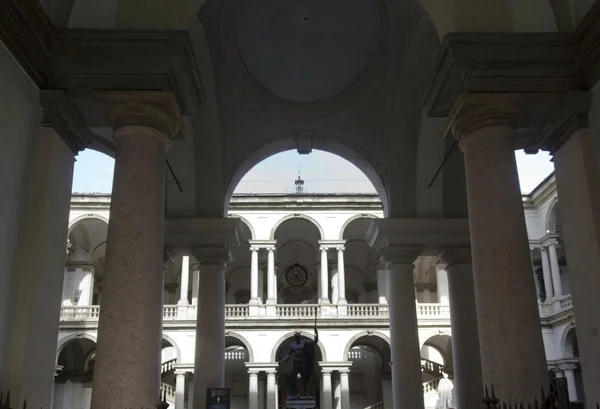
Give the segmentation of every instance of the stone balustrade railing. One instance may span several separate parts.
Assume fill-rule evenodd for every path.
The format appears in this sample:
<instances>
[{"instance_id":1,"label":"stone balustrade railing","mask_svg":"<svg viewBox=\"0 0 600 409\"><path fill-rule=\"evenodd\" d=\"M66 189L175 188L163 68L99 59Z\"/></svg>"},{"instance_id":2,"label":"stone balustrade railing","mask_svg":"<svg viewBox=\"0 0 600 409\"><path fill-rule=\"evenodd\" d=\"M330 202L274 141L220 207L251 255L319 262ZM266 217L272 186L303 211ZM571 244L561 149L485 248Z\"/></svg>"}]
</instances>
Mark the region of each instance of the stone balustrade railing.
<instances>
[{"instance_id":1,"label":"stone balustrade railing","mask_svg":"<svg viewBox=\"0 0 600 409\"><path fill-rule=\"evenodd\" d=\"M360 319L387 319L389 315L389 307L385 304L357 304L337 305L293 304L263 305L252 306L245 304L231 304L225 306L225 316L227 321L231 321L255 319L285 319L298 320L314 318L316 314L321 318ZM64 306L61 310L60 321L97 321L100 313L100 306ZM448 304L425 303L416 303L417 314L418 320L450 320L450 308ZM196 305L183 306L171 305L164 305L163 310L163 317L164 321L189 320L195 320L196 314ZM546 317L572 308L572 300L570 294L551 304L540 303L540 316Z\"/></svg>"},{"instance_id":2,"label":"stone balustrade railing","mask_svg":"<svg viewBox=\"0 0 600 409\"><path fill-rule=\"evenodd\" d=\"M424 393L425 396L437 393L437 388L439 384L441 378L439 378L423 383L423 387Z\"/></svg>"},{"instance_id":3,"label":"stone balustrade railing","mask_svg":"<svg viewBox=\"0 0 600 409\"><path fill-rule=\"evenodd\" d=\"M161 393L161 397L162 395L166 401L171 403L175 402L175 389L174 387L170 385L165 383L161 383L160 389Z\"/></svg>"},{"instance_id":4,"label":"stone balustrade railing","mask_svg":"<svg viewBox=\"0 0 600 409\"><path fill-rule=\"evenodd\" d=\"M572 296L570 294L565 296L558 298L551 299L543 302L538 302L540 317L544 318L548 318L560 313L571 310L573 306Z\"/></svg>"}]
</instances>

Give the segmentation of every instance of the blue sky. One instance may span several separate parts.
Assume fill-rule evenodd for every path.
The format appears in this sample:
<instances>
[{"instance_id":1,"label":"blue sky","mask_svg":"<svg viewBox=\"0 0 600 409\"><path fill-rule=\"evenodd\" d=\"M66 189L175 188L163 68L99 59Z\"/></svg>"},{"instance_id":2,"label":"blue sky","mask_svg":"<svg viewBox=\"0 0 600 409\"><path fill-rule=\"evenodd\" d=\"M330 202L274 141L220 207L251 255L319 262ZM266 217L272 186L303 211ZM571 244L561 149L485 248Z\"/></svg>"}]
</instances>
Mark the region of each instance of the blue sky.
<instances>
[{"instance_id":1,"label":"blue sky","mask_svg":"<svg viewBox=\"0 0 600 409\"><path fill-rule=\"evenodd\" d=\"M282 193L295 191L294 181L300 171L305 183L305 191L315 193L353 192L360 193L374 192L374 188L363 173L351 163L335 155L321 151L314 151L309 155L300 155L295 151L287 151L268 158L251 169L242 180L236 189L236 193ZM84 193L110 193L112 186L112 179L114 160L106 155L90 150L86 150L80 153L75 164L73 192ZM516 155L522 192L529 193L546 177L553 171L554 167L549 155L543 152L536 155L526 155L521 151L517 151Z\"/></svg>"}]
</instances>

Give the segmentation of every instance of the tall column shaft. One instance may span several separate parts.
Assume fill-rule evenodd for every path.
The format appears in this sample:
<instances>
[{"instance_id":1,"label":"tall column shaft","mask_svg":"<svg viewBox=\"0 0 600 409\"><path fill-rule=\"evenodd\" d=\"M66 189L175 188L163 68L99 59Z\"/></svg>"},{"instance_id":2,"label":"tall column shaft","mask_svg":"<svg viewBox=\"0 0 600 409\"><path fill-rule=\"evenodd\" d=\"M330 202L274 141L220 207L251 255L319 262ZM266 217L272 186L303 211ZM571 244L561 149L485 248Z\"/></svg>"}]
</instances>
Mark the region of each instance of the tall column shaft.
<instances>
[{"instance_id":1,"label":"tall column shaft","mask_svg":"<svg viewBox=\"0 0 600 409\"><path fill-rule=\"evenodd\" d=\"M258 409L258 372L249 372L249 381L248 404L248 409Z\"/></svg>"},{"instance_id":2,"label":"tall column shaft","mask_svg":"<svg viewBox=\"0 0 600 409\"><path fill-rule=\"evenodd\" d=\"M384 266L378 266L377 271L377 290L378 300L379 304L387 304L387 292L388 288L387 271Z\"/></svg>"},{"instance_id":3,"label":"tall column shaft","mask_svg":"<svg viewBox=\"0 0 600 409\"><path fill-rule=\"evenodd\" d=\"M250 283L251 297L250 302L255 304L258 303L258 249L252 246L251 251L251 266Z\"/></svg>"},{"instance_id":4,"label":"tall column shaft","mask_svg":"<svg viewBox=\"0 0 600 409\"><path fill-rule=\"evenodd\" d=\"M213 259L196 256L200 264L199 295L197 310L196 339L194 370L194 409L202 409L206 404L206 388L223 388L225 384L225 308L225 280L226 262Z\"/></svg>"},{"instance_id":5,"label":"tall column shaft","mask_svg":"<svg viewBox=\"0 0 600 409\"><path fill-rule=\"evenodd\" d=\"M0 387L11 392L11 403L16 407L22 407L25 398L30 407L48 407L52 401L53 384L58 332L66 246L74 160L74 153L52 129L32 127L36 118L30 118L22 123L28 127L14 134L14 139L23 138L23 145L27 146L27 155L22 158L13 158L14 151L11 146L13 135L6 129L3 139L0 179L4 182L0 210L0 329ZM24 174L12 167L13 161L23 160ZM0 116L10 116L12 102L5 105ZM20 184L18 197L13 197L14 192L11 188L13 184ZM40 112L32 106L27 109Z\"/></svg>"},{"instance_id":6,"label":"tall column shaft","mask_svg":"<svg viewBox=\"0 0 600 409\"><path fill-rule=\"evenodd\" d=\"M267 304L276 304L275 293L275 256L274 258L275 247L268 247L268 254L267 277L268 283L267 281L268 290L267 288L268 293Z\"/></svg>"},{"instance_id":7,"label":"tall column shaft","mask_svg":"<svg viewBox=\"0 0 600 409\"><path fill-rule=\"evenodd\" d=\"M546 297L546 302L550 302L553 297L553 291L551 275L550 265L547 247L542 247L541 250L542 269L544 282L544 286Z\"/></svg>"},{"instance_id":8,"label":"tall column shaft","mask_svg":"<svg viewBox=\"0 0 600 409\"><path fill-rule=\"evenodd\" d=\"M347 303L346 299L345 280L344 254L344 247L337 247L338 273L338 303L343 304Z\"/></svg>"},{"instance_id":9,"label":"tall column shaft","mask_svg":"<svg viewBox=\"0 0 600 409\"><path fill-rule=\"evenodd\" d=\"M349 374L349 370L344 371L340 371L340 377L341 399L341 408L351 408L350 393Z\"/></svg>"},{"instance_id":10,"label":"tall column shaft","mask_svg":"<svg viewBox=\"0 0 600 409\"><path fill-rule=\"evenodd\" d=\"M600 218L598 214L600 207L600 181L595 163L594 150L589 130L578 130L558 151L554 157L558 195L560 199L560 204L566 255L569 266L569 275L574 308L577 321L577 334L584 388L588 407L600 402L600 349L598 343L600 336L600 308L597 308L598 289L600 289L600 275L592 266L600 266Z\"/></svg>"},{"instance_id":11,"label":"tall column shaft","mask_svg":"<svg viewBox=\"0 0 600 409\"><path fill-rule=\"evenodd\" d=\"M331 281L330 279L331 285L331 301L333 304L337 304L339 296L338 285L338 272L337 268L333 268L331 271Z\"/></svg>"},{"instance_id":12,"label":"tall column shaft","mask_svg":"<svg viewBox=\"0 0 600 409\"><path fill-rule=\"evenodd\" d=\"M111 204L111 222L108 227L107 245L102 300L102 312L99 318L98 337L92 398L92 409L124 407L153 407L159 397L162 329L162 305L164 281L163 262L165 161L167 148L166 135L157 129L144 126L123 126L115 130L116 156Z\"/></svg>"},{"instance_id":13,"label":"tall column shaft","mask_svg":"<svg viewBox=\"0 0 600 409\"><path fill-rule=\"evenodd\" d=\"M327 253L328 249L325 247L320 247L321 255L321 265L320 284L321 290L320 299L320 303L329 303L328 274L328 260ZM339 280L339 273L338 278ZM339 281L338 286L339 288Z\"/></svg>"},{"instance_id":14,"label":"tall column shaft","mask_svg":"<svg viewBox=\"0 0 600 409\"><path fill-rule=\"evenodd\" d=\"M327 371L322 371L322 396L321 409L332 409L333 400L332 395L332 389L331 372Z\"/></svg>"},{"instance_id":15,"label":"tall column shaft","mask_svg":"<svg viewBox=\"0 0 600 409\"><path fill-rule=\"evenodd\" d=\"M267 409L276 409L276 394L277 393L276 386L276 374L273 370L267 373Z\"/></svg>"},{"instance_id":16,"label":"tall column shaft","mask_svg":"<svg viewBox=\"0 0 600 409\"><path fill-rule=\"evenodd\" d=\"M186 378L185 373L176 373L175 397L175 409L184 409L185 390L186 382Z\"/></svg>"},{"instance_id":17,"label":"tall column shaft","mask_svg":"<svg viewBox=\"0 0 600 409\"><path fill-rule=\"evenodd\" d=\"M189 256L183 256L182 259L181 282L180 291L180 298L178 304L184 306L189 304L188 298L189 286L189 270L190 266L189 261Z\"/></svg>"},{"instance_id":18,"label":"tall column shaft","mask_svg":"<svg viewBox=\"0 0 600 409\"><path fill-rule=\"evenodd\" d=\"M437 265L436 270L437 288L438 302L444 304L448 304L449 302L448 276L444 265Z\"/></svg>"},{"instance_id":19,"label":"tall column shaft","mask_svg":"<svg viewBox=\"0 0 600 409\"><path fill-rule=\"evenodd\" d=\"M540 388L547 388L548 381L546 362L533 277L531 273L531 262L522 201L514 151L514 134L511 113L491 114L498 108L488 106L481 115L459 119L452 130L460 140L460 148L464 153L474 279L484 384L494 385L497 396L504 402L532 402Z\"/></svg>"},{"instance_id":20,"label":"tall column shaft","mask_svg":"<svg viewBox=\"0 0 600 409\"><path fill-rule=\"evenodd\" d=\"M193 305L197 305L198 300L199 282L199 264L197 263L193 263L192 266L192 297L191 304Z\"/></svg>"},{"instance_id":21,"label":"tall column shaft","mask_svg":"<svg viewBox=\"0 0 600 409\"><path fill-rule=\"evenodd\" d=\"M424 409L420 354L420 347L418 333L416 307L414 289L413 263L417 256L415 252L410 251L405 255L404 250L398 250L399 255L393 254L389 257L383 256L387 261L388 276L390 329L392 370L393 398L393 408L398 409Z\"/></svg>"},{"instance_id":22,"label":"tall column shaft","mask_svg":"<svg viewBox=\"0 0 600 409\"><path fill-rule=\"evenodd\" d=\"M577 390L573 368L567 368L569 369L564 369L564 373L567 383L568 392L570 401L578 401L578 397Z\"/></svg>"},{"instance_id":23,"label":"tall column shaft","mask_svg":"<svg viewBox=\"0 0 600 409\"><path fill-rule=\"evenodd\" d=\"M483 394L483 389L478 329L472 268L470 262L471 257L468 249L460 250L448 251L441 257L447 266L450 310L452 334L452 340L453 362L456 403L457 408L479 407Z\"/></svg>"},{"instance_id":24,"label":"tall column shaft","mask_svg":"<svg viewBox=\"0 0 600 409\"><path fill-rule=\"evenodd\" d=\"M560 270L557 253L556 245L554 242L549 244L548 248L550 263L550 267L552 278L552 282L554 290L554 297L558 298L562 297L562 286L560 274Z\"/></svg>"}]
</instances>

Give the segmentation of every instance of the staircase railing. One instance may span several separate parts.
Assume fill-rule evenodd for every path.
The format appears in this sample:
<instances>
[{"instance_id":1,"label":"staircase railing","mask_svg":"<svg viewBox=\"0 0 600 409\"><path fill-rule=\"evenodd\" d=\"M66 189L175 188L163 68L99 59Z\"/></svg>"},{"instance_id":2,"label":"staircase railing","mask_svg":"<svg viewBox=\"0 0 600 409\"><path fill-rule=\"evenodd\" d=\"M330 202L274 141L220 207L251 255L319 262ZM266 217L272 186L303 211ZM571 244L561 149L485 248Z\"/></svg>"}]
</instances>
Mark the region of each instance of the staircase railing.
<instances>
[{"instance_id":1,"label":"staircase railing","mask_svg":"<svg viewBox=\"0 0 600 409\"><path fill-rule=\"evenodd\" d=\"M177 362L177 358L175 358L170 360L166 361L161 364L161 374L162 376L166 376L171 374L174 373L174 366Z\"/></svg>"},{"instance_id":2,"label":"staircase railing","mask_svg":"<svg viewBox=\"0 0 600 409\"><path fill-rule=\"evenodd\" d=\"M377 403L376 403L372 405L366 407L363 409L384 409L384 402L382 401Z\"/></svg>"},{"instance_id":3,"label":"staircase railing","mask_svg":"<svg viewBox=\"0 0 600 409\"><path fill-rule=\"evenodd\" d=\"M422 371L429 374L433 376L440 377L442 376L443 368L443 366L435 362L425 359L421 358L421 365Z\"/></svg>"}]
</instances>

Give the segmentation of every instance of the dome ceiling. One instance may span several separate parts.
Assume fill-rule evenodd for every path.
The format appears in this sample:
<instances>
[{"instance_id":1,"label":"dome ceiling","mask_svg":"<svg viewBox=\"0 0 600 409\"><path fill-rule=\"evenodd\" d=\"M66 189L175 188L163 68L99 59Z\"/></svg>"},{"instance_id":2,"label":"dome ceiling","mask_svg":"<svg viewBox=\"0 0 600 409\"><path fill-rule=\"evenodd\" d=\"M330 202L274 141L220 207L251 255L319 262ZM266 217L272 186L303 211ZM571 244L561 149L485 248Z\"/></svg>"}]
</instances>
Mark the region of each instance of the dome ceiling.
<instances>
[{"instance_id":1,"label":"dome ceiling","mask_svg":"<svg viewBox=\"0 0 600 409\"><path fill-rule=\"evenodd\" d=\"M313 103L327 100L340 93L357 79L369 63L377 47L377 41L382 30L382 21L377 0L238 0L235 9L235 35L240 55L247 69L260 85L276 98L295 103Z\"/></svg>"}]
</instances>

